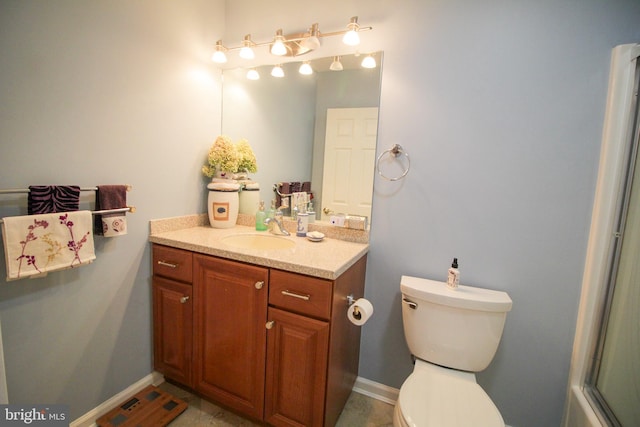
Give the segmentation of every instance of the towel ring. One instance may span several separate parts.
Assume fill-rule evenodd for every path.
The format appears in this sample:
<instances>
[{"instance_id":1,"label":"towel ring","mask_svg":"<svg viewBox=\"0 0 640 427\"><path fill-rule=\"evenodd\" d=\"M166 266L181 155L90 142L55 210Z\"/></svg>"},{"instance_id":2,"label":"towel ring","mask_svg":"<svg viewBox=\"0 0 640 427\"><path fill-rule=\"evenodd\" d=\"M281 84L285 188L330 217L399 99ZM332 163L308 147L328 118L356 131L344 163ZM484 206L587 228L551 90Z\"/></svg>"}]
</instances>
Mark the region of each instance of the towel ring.
<instances>
[{"instance_id":1,"label":"towel ring","mask_svg":"<svg viewBox=\"0 0 640 427\"><path fill-rule=\"evenodd\" d=\"M392 148L388 149L381 153L377 159L376 164L376 169L379 175L385 179L389 181L397 181L404 178L408 173L410 169L411 164L409 155L404 150L399 144L395 144ZM387 154L389 154L396 158L401 154L405 156L407 160L407 164L406 168L401 175L391 178L383 174L380 168L380 160Z\"/></svg>"}]
</instances>

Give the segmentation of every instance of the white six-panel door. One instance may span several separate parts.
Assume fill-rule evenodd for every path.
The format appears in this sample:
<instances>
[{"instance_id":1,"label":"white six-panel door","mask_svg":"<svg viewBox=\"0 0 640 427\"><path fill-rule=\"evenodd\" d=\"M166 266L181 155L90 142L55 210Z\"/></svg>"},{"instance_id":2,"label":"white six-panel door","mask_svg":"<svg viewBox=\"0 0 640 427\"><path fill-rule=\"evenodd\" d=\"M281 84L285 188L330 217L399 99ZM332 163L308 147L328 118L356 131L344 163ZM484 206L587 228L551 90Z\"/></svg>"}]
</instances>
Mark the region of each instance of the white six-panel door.
<instances>
[{"instance_id":1,"label":"white six-panel door","mask_svg":"<svg viewBox=\"0 0 640 427\"><path fill-rule=\"evenodd\" d=\"M326 208L335 213L364 215L370 218L373 187L378 114L378 108L332 108L327 110L327 121L325 143L322 201L322 220L329 220L328 216L324 213Z\"/></svg>"}]
</instances>

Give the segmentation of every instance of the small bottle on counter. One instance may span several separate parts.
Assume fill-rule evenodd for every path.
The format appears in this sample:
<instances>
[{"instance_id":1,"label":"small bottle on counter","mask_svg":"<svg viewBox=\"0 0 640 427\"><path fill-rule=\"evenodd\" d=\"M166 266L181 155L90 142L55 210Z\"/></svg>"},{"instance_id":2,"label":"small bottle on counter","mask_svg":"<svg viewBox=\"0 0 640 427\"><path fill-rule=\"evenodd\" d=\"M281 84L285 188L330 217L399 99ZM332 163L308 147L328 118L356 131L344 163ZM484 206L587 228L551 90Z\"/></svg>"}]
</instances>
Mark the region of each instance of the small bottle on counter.
<instances>
[{"instance_id":1,"label":"small bottle on counter","mask_svg":"<svg viewBox=\"0 0 640 427\"><path fill-rule=\"evenodd\" d=\"M300 208L296 218L297 224L296 235L299 237L306 237L308 230L309 216L306 211L306 207L303 203Z\"/></svg>"},{"instance_id":2,"label":"small bottle on counter","mask_svg":"<svg viewBox=\"0 0 640 427\"><path fill-rule=\"evenodd\" d=\"M257 211L255 216L256 218L255 229L259 231L264 231L268 229L268 227L264 222L267 217L267 215L264 209L264 201L260 201L260 205L258 211Z\"/></svg>"},{"instance_id":3,"label":"small bottle on counter","mask_svg":"<svg viewBox=\"0 0 640 427\"><path fill-rule=\"evenodd\" d=\"M454 258L451 266L448 270L447 286L451 289L456 289L459 285L459 276L460 274L458 268L458 259Z\"/></svg>"}]
</instances>

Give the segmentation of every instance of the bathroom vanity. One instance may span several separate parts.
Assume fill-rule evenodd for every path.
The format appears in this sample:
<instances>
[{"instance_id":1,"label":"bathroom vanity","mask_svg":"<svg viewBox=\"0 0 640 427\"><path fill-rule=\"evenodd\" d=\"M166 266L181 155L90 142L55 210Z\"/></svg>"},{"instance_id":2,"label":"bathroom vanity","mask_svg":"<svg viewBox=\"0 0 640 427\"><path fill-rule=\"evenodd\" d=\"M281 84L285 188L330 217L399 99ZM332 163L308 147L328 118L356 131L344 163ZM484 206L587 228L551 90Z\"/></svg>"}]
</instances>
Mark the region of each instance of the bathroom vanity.
<instances>
[{"instance_id":1,"label":"bathroom vanity","mask_svg":"<svg viewBox=\"0 0 640 427\"><path fill-rule=\"evenodd\" d=\"M358 373L360 329L347 320L348 296L363 297L368 244L329 239L317 243L293 236L276 238L293 241L292 247L269 249L229 245L229 236L265 234L257 232L251 227L237 226L231 229L213 229L207 223L164 231L152 228L150 239L153 246L154 367L167 378L194 390L202 396L251 418L276 426L334 426L350 393Z\"/></svg>"}]
</instances>

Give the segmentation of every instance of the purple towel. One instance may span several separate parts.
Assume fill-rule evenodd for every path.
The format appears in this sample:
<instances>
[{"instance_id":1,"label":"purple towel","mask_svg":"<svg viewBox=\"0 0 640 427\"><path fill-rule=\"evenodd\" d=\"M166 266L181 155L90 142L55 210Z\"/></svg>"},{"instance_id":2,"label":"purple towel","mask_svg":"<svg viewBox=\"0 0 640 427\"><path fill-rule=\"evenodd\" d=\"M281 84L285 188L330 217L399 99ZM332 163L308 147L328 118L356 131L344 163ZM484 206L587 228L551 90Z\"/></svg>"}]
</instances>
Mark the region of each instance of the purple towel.
<instances>
[{"instance_id":1,"label":"purple towel","mask_svg":"<svg viewBox=\"0 0 640 427\"><path fill-rule=\"evenodd\" d=\"M123 208L127 207L126 201L127 185L99 185L96 195L96 210L101 210ZM109 237L127 234L126 223L126 216L124 212L121 213L106 214L100 215L95 215L94 222L94 234Z\"/></svg>"},{"instance_id":2,"label":"purple towel","mask_svg":"<svg viewBox=\"0 0 640 427\"><path fill-rule=\"evenodd\" d=\"M80 187L72 185L70 186L30 186L28 198L28 215L34 215L75 211L79 211L79 205Z\"/></svg>"}]
</instances>

